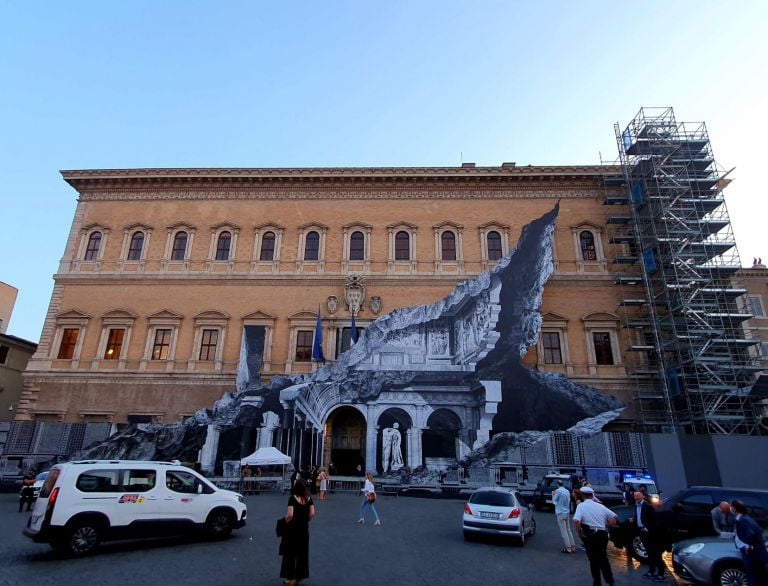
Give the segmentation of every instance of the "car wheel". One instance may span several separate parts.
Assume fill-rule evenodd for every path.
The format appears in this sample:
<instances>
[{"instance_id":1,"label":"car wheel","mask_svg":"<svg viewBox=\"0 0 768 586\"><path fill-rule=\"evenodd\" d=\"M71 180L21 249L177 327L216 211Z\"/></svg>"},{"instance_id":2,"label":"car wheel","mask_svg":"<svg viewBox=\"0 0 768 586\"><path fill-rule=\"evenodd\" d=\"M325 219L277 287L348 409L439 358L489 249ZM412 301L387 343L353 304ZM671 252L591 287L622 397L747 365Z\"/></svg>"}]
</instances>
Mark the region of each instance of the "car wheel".
<instances>
[{"instance_id":1,"label":"car wheel","mask_svg":"<svg viewBox=\"0 0 768 586\"><path fill-rule=\"evenodd\" d=\"M714 575L713 584L717 586L747 586L748 582L747 581L746 574L742 567L731 565L716 569Z\"/></svg>"},{"instance_id":2,"label":"car wheel","mask_svg":"<svg viewBox=\"0 0 768 586\"><path fill-rule=\"evenodd\" d=\"M227 537L231 534L234 524L233 518L231 512L222 509L218 509L211 512L206 520L205 529L208 536L212 539L223 539Z\"/></svg>"},{"instance_id":3,"label":"car wheel","mask_svg":"<svg viewBox=\"0 0 768 586\"><path fill-rule=\"evenodd\" d=\"M529 530L529 536L534 536L536 532L536 523L535 519L532 518Z\"/></svg>"},{"instance_id":4,"label":"car wheel","mask_svg":"<svg viewBox=\"0 0 768 586\"><path fill-rule=\"evenodd\" d=\"M648 563L648 555L644 544L639 536L635 536L632 541L627 547L628 552L633 558L642 563Z\"/></svg>"},{"instance_id":5,"label":"car wheel","mask_svg":"<svg viewBox=\"0 0 768 586\"><path fill-rule=\"evenodd\" d=\"M65 538L60 542L55 542L54 548L60 551L64 551L74 556L83 556L93 552L99 544L101 540L101 527L94 522L86 521L82 521L72 526L68 531Z\"/></svg>"}]
</instances>

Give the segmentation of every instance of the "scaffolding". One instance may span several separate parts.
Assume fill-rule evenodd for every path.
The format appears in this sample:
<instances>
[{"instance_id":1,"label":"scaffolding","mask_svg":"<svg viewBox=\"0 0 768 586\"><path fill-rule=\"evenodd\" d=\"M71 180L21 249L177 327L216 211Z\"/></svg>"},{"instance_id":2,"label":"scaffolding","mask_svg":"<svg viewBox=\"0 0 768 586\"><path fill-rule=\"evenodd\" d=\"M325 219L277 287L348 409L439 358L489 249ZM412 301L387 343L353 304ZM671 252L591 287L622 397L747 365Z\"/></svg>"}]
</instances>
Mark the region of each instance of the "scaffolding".
<instances>
[{"instance_id":1,"label":"scaffolding","mask_svg":"<svg viewBox=\"0 0 768 586\"><path fill-rule=\"evenodd\" d=\"M741 297L747 292L734 282L741 265L722 191L727 181L715 164L705 124L677 123L672 108L643 108L623 131L615 124L621 170L620 174L606 174L603 179L607 192L604 203L622 211L608 215L606 222L616 229L608 241L615 246L616 284L622 288L621 308L630 343L627 350L638 357L630 373L636 382L634 401L641 428L646 431L686 431L690 433L755 434L758 426L758 404L750 394L760 365L749 349L760 342L746 331L745 322L751 318Z\"/></svg>"}]
</instances>

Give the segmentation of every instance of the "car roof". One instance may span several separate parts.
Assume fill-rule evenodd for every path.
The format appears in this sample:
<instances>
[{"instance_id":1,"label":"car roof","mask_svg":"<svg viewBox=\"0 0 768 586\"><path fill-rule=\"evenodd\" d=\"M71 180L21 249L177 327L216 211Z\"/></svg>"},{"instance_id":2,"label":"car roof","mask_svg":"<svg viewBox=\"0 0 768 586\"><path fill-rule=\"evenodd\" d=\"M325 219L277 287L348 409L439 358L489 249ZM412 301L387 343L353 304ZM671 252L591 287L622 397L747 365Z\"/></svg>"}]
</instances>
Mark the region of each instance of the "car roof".
<instances>
[{"instance_id":1,"label":"car roof","mask_svg":"<svg viewBox=\"0 0 768 586\"><path fill-rule=\"evenodd\" d=\"M728 492L753 493L757 493L761 494L768 495L768 490L764 489L740 488L733 487L713 486L689 486L686 490L716 490L722 492Z\"/></svg>"},{"instance_id":2,"label":"car roof","mask_svg":"<svg viewBox=\"0 0 768 586\"><path fill-rule=\"evenodd\" d=\"M516 492L515 488L509 487L487 486L489 487L481 487L474 490L472 494L479 492L497 492L510 493Z\"/></svg>"}]
</instances>

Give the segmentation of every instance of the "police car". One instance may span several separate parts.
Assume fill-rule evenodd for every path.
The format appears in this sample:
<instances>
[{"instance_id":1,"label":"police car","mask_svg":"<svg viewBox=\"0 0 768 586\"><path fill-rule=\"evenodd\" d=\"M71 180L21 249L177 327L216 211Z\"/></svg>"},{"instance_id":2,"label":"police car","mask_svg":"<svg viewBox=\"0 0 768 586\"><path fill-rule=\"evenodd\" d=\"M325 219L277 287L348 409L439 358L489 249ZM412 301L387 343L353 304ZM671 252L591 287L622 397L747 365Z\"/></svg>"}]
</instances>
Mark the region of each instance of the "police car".
<instances>
[{"instance_id":1,"label":"police car","mask_svg":"<svg viewBox=\"0 0 768 586\"><path fill-rule=\"evenodd\" d=\"M54 466L45 480L28 523L23 532L35 542L48 543L55 549L74 555L82 555L92 552L102 541L188 533L191 528L199 529L212 538L221 539L246 523L247 508L240 493L217 488L196 472L175 462L121 461L88 460L64 463Z\"/></svg>"}]
</instances>

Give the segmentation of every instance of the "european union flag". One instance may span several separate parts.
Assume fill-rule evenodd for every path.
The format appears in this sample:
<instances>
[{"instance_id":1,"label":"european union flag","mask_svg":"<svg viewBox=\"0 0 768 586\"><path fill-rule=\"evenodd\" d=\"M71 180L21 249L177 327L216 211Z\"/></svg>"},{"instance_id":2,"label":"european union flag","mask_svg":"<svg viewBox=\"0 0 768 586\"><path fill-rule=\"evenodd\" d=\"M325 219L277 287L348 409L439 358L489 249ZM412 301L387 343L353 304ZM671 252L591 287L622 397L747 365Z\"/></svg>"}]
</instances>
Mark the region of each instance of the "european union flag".
<instances>
[{"instance_id":1,"label":"european union flag","mask_svg":"<svg viewBox=\"0 0 768 586\"><path fill-rule=\"evenodd\" d=\"M312 360L323 362L325 361L322 346L323 339L322 334L322 324L320 312L320 308L318 308L317 318L312 351Z\"/></svg>"},{"instance_id":2,"label":"european union flag","mask_svg":"<svg viewBox=\"0 0 768 586\"><path fill-rule=\"evenodd\" d=\"M356 325L355 318L355 314L356 313L352 312L351 333L351 345L353 345L357 342L358 338L357 330Z\"/></svg>"}]
</instances>

